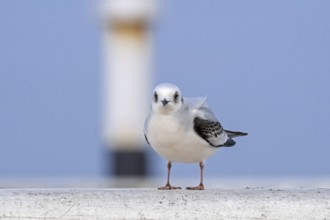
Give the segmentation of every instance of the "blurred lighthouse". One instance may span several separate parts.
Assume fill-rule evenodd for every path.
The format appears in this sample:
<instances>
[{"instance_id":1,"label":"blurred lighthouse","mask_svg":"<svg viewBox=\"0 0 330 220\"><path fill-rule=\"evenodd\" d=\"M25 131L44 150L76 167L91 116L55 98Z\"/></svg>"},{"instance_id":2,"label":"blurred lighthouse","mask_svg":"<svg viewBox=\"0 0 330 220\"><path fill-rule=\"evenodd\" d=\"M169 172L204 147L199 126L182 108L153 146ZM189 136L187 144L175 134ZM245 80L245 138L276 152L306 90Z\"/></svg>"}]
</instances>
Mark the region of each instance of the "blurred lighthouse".
<instances>
[{"instance_id":1,"label":"blurred lighthouse","mask_svg":"<svg viewBox=\"0 0 330 220\"><path fill-rule=\"evenodd\" d=\"M103 135L105 143L109 153L108 162L108 166L112 168L109 173L119 176L143 176L147 173L146 166L147 160L144 148L146 144L144 138L143 132L144 120L149 109L150 88L152 61L152 34L151 27L154 17L156 4L155 0L102 0L102 7L103 31L104 46L103 67L103 91L104 121Z\"/></svg>"}]
</instances>

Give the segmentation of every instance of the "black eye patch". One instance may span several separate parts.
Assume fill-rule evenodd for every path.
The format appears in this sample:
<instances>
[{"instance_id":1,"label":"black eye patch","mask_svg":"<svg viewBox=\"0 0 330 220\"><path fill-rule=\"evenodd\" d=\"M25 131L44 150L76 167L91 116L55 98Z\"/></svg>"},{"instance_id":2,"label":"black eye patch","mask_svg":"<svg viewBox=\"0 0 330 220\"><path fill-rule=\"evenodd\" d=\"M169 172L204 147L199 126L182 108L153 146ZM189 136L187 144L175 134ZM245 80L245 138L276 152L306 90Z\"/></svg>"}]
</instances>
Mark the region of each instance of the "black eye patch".
<instances>
[{"instance_id":1,"label":"black eye patch","mask_svg":"<svg viewBox=\"0 0 330 220\"><path fill-rule=\"evenodd\" d=\"M156 91L154 94L154 101L157 102L158 100L158 95Z\"/></svg>"},{"instance_id":2,"label":"black eye patch","mask_svg":"<svg viewBox=\"0 0 330 220\"><path fill-rule=\"evenodd\" d=\"M178 102L179 98L179 93L177 92L175 92L174 97L174 102Z\"/></svg>"}]
</instances>

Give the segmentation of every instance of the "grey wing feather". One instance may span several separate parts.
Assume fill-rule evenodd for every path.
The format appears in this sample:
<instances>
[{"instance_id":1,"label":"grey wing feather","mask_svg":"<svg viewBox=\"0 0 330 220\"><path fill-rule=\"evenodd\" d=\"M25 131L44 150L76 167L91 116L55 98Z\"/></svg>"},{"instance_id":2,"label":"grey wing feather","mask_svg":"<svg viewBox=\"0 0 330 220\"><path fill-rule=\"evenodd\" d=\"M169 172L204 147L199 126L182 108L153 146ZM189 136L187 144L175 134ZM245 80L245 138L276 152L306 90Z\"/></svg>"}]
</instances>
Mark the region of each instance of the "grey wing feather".
<instances>
[{"instance_id":1,"label":"grey wing feather","mask_svg":"<svg viewBox=\"0 0 330 220\"><path fill-rule=\"evenodd\" d=\"M184 102L186 106L187 106L189 110L194 111L196 116L201 118L204 119L217 122L218 121L216 117L212 111L209 107L206 101L207 97L206 96L204 97L198 97L192 98L184 97Z\"/></svg>"},{"instance_id":2,"label":"grey wing feather","mask_svg":"<svg viewBox=\"0 0 330 220\"><path fill-rule=\"evenodd\" d=\"M227 141L227 137L225 133L224 132L223 128L220 123L221 122L216 121L212 121L208 120L197 117L195 118L194 119L194 129L197 134L212 146L214 147L218 147L222 145Z\"/></svg>"},{"instance_id":3,"label":"grey wing feather","mask_svg":"<svg viewBox=\"0 0 330 220\"><path fill-rule=\"evenodd\" d=\"M193 123L195 132L203 139L212 146L217 147L229 147L234 146L236 142L232 138L239 136L247 135L247 133L241 132L232 131L224 130L222 126L212 111L209 107L206 102L206 97L202 98L185 98L186 104L193 114L194 118Z\"/></svg>"},{"instance_id":4,"label":"grey wing feather","mask_svg":"<svg viewBox=\"0 0 330 220\"><path fill-rule=\"evenodd\" d=\"M204 106L204 107L208 107L207 103L206 102L207 97L206 96L204 97L184 97L184 103L186 103L189 107L194 109L198 109Z\"/></svg>"},{"instance_id":5,"label":"grey wing feather","mask_svg":"<svg viewBox=\"0 0 330 220\"><path fill-rule=\"evenodd\" d=\"M193 124L195 132L203 139L212 146L216 147L221 146L226 142L228 138L223 128L210 108L206 102L206 97L201 98L185 98L186 104L194 116Z\"/></svg>"}]
</instances>

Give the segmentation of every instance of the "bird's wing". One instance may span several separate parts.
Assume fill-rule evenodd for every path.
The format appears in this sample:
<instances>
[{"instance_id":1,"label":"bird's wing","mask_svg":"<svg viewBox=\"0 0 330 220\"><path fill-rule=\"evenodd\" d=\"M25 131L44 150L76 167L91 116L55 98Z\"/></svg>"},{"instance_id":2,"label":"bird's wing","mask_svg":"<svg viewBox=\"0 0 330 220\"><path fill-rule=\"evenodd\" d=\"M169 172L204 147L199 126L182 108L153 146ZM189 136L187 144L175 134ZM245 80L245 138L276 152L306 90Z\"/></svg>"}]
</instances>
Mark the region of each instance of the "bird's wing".
<instances>
[{"instance_id":1,"label":"bird's wing","mask_svg":"<svg viewBox=\"0 0 330 220\"><path fill-rule=\"evenodd\" d=\"M225 130L225 131L230 138L236 138L234 137L244 136L248 135L248 133L237 131L233 131Z\"/></svg>"},{"instance_id":2,"label":"bird's wing","mask_svg":"<svg viewBox=\"0 0 330 220\"><path fill-rule=\"evenodd\" d=\"M146 141L150 146L150 144L146 134L144 132L144 136Z\"/></svg>"},{"instance_id":3,"label":"bird's wing","mask_svg":"<svg viewBox=\"0 0 330 220\"><path fill-rule=\"evenodd\" d=\"M193 127L195 132L203 139L212 146L216 147L227 146L232 146L236 143L232 139L228 137L222 126L215 116L213 112L208 106L206 102L206 97L202 98L185 98L185 102L187 99L187 104L193 118Z\"/></svg>"},{"instance_id":4,"label":"bird's wing","mask_svg":"<svg viewBox=\"0 0 330 220\"><path fill-rule=\"evenodd\" d=\"M204 97L189 98L185 97L184 100L184 105L186 105L186 107L192 115L194 117L199 117L199 118L215 122L218 122L217 118L209 107L206 101L207 97L206 96Z\"/></svg>"},{"instance_id":5,"label":"bird's wing","mask_svg":"<svg viewBox=\"0 0 330 220\"><path fill-rule=\"evenodd\" d=\"M184 103L190 107L188 108L194 109L198 109L204 106L204 107L208 107L207 103L206 102L207 96L203 97L194 97L192 98L188 97L184 97Z\"/></svg>"},{"instance_id":6,"label":"bird's wing","mask_svg":"<svg viewBox=\"0 0 330 220\"><path fill-rule=\"evenodd\" d=\"M220 123L221 122L208 120L207 119L203 119L199 117L195 117L193 122L194 124L194 130L198 135L212 146L215 147L227 146L227 142L229 139L223 128Z\"/></svg>"},{"instance_id":7,"label":"bird's wing","mask_svg":"<svg viewBox=\"0 0 330 220\"><path fill-rule=\"evenodd\" d=\"M144 127L144 135L146 142L150 145L147 135L148 130L148 126L150 118L150 113L145 120Z\"/></svg>"}]
</instances>

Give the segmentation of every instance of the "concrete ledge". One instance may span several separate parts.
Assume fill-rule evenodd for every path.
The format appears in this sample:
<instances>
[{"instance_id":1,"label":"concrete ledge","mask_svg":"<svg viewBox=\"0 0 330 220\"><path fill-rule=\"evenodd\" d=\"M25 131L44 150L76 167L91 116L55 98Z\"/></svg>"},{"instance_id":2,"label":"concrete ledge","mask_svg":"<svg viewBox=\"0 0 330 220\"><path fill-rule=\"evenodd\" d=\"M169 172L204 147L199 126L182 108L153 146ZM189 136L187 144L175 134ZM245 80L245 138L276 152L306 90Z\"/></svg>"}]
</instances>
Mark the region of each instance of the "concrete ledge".
<instances>
[{"instance_id":1,"label":"concrete ledge","mask_svg":"<svg viewBox=\"0 0 330 220\"><path fill-rule=\"evenodd\" d=\"M202 191L177 190L173 191L159 191L155 189L0 189L0 219L171 219L175 218L186 219L323 219L330 219L330 189L303 189L289 190L247 188L243 189L209 189Z\"/></svg>"}]
</instances>

